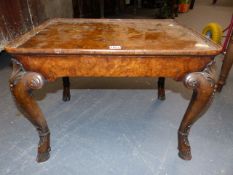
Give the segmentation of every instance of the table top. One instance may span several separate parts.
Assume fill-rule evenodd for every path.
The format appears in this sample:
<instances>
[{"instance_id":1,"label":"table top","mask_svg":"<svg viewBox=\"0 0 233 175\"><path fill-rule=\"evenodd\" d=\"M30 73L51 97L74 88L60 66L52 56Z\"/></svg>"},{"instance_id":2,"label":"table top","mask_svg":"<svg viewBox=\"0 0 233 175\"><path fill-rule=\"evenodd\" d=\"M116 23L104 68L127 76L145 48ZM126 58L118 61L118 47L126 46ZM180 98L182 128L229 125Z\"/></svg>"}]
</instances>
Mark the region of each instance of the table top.
<instances>
[{"instance_id":1,"label":"table top","mask_svg":"<svg viewBox=\"0 0 233 175\"><path fill-rule=\"evenodd\" d=\"M219 53L221 49L221 47L194 31L179 24L173 20L138 19L52 19L40 25L24 35L11 42L5 49L10 53L16 53L23 54L27 53L36 54L101 54L134 55L215 55Z\"/></svg>"}]
</instances>

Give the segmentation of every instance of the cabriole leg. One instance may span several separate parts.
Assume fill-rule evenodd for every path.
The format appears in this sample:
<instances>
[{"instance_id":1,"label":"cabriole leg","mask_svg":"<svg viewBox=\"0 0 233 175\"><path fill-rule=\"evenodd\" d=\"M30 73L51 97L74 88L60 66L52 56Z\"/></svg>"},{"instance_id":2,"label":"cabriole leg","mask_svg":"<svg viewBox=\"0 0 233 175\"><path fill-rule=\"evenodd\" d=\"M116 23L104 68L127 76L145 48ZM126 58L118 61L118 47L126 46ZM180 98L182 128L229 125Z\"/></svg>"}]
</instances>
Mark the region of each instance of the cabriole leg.
<instances>
[{"instance_id":1,"label":"cabriole leg","mask_svg":"<svg viewBox=\"0 0 233 175\"><path fill-rule=\"evenodd\" d=\"M41 87L44 85L44 81L43 76L39 74L34 72L26 72L23 67L18 61L13 59L13 71L9 82L11 91L13 96L14 96L16 102L20 108L25 114L25 117L34 125L38 132L40 140L39 139L38 150L37 161L39 162L43 162L49 159L50 145L50 134L48 126L46 121L41 110L31 95L31 90L43 88Z\"/></svg>"},{"instance_id":2,"label":"cabriole leg","mask_svg":"<svg viewBox=\"0 0 233 175\"><path fill-rule=\"evenodd\" d=\"M201 114L205 108L209 105L212 100L215 90L216 74L215 67L215 63L211 62L205 69L203 72L197 72L188 74L185 78L184 81L185 86L193 89L193 95L182 121L178 132L178 143L179 155L182 159L187 160L191 160L192 156L191 155L191 146L190 148L188 137L191 126L199 119Z\"/></svg>"},{"instance_id":3,"label":"cabriole leg","mask_svg":"<svg viewBox=\"0 0 233 175\"><path fill-rule=\"evenodd\" d=\"M69 101L70 101L71 96L70 93L70 84L69 77L64 77L62 78L63 80L63 101L66 101L64 102Z\"/></svg>"}]
</instances>

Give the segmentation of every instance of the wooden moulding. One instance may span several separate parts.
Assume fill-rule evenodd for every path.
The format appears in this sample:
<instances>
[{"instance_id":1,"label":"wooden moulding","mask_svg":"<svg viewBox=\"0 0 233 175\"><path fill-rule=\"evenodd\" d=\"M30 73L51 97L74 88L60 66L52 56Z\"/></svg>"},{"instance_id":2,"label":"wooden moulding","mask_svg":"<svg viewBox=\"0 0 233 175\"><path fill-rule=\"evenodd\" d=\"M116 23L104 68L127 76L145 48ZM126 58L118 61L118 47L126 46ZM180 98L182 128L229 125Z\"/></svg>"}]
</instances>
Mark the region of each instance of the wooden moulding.
<instances>
[{"instance_id":1,"label":"wooden moulding","mask_svg":"<svg viewBox=\"0 0 233 175\"><path fill-rule=\"evenodd\" d=\"M79 55L136 55L141 56L145 55L149 56L160 55L191 55L195 56L198 55L213 56L218 54L221 50L221 46L217 45L198 33L180 24L173 20L168 19L163 20L147 19L66 19L59 18L55 19L51 19L36 27L31 31L9 43L5 48L6 51L12 54L34 54L41 55L39 54L56 55L62 54ZM131 39L124 38L124 43L121 50L112 50L108 48L104 47L99 49L94 46L89 49L72 47L73 48L68 48L64 45L58 48L50 47L46 48L26 47L20 47L25 43L32 38L37 37L35 36L41 32L44 32L51 26L58 24L73 24L78 28L82 24L94 24L98 23L104 26L104 24L110 24L112 25L121 24L118 26L121 30L122 34L126 36L130 34L125 31L129 23L136 26L140 26L141 31L146 32L156 31L157 32L162 32L154 26L165 23L174 26L179 26L179 31L183 31L183 33L187 35L186 41L190 40L192 42L201 41L208 45L210 49L199 49L192 47L185 49L170 49L166 48L166 44L162 45L163 49L159 49L147 47L143 48L134 48L131 44L131 47L128 43L133 44ZM180 37L182 37L182 34L177 34L174 28L174 35L172 36L174 43L172 41L172 45L176 46ZM159 39L152 35L150 40L156 42L164 41L163 38ZM108 35L107 29L104 29L102 38L105 38L105 35ZM50 35L46 40L49 42L55 42ZM72 36L74 35L69 33L72 31L68 31L68 33L64 33L65 36ZM133 49L124 49L125 44ZM90 36L94 35L99 31L94 31ZM139 41L146 42L145 38ZM147 27L151 26L155 28ZM183 44L185 48L185 42ZM182 43L178 44L182 45ZM138 42L139 40L135 41Z\"/></svg>"},{"instance_id":2,"label":"wooden moulding","mask_svg":"<svg viewBox=\"0 0 233 175\"><path fill-rule=\"evenodd\" d=\"M52 81L56 79L56 78L68 76L73 77L159 77L157 76L169 77L177 80L181 80L186 74L191 72L202 71L204 68L212 59L211 57L202 57L182 56L178 57L172 56L146 56L142 57L128 56L109 56L97 55L93 56L87 55L59 55L42 56L30 55L29 56L23 55L16 55L17 60L21 63L26 71L30 71L39 73L43 75L47 80Z\"/></svg>"}]
</instances>

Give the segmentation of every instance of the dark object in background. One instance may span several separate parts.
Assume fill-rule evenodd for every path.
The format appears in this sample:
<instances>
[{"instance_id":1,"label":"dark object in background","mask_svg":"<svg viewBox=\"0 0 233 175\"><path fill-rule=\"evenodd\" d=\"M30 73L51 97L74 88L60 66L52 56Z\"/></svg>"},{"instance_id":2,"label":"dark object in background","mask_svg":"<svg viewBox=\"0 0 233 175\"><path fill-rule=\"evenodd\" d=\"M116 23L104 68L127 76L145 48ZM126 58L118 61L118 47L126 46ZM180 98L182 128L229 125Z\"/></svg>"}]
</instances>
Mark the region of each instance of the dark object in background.
<instances>
[{"instance_id":1,"label":"dark object in background","mask_svg":"<svg viewBox=\"0 0 233 175\"><path fill-rule=\"evenodd\" d=\"M107 15L113 15L119 13L124 7L124 0L72 0L73 4L74 14L74 18L95 18L104 17L105 13ZM100 9L103 8L103 10Z\"/></svg>"},{"instance_id":2,"label":"dark object in background","mask_svg":"<svg viewBox=\"0 0 233 175\"><path fill-rule=\"evenodd\" d=\"M193 9L194 8L195 0L191 0L190 9Z\"/></svg>"},{"instance_id":3,"label":"dark object in background","mask_svg":"<svg viewBox=\"0 0 233 175\"><path fill-rule=\"evenodd\" d=\"M216 4L217 2L217 0L213 0L212 4Z\"/></svg>"},{"instance_id":4,"label":"dark object in background","mask_svg":"<svg viewBox=\"0 0 233 175\"><path fill-rule=\"evenodd\" d=\"M169 18L173 18L178 16L178 0L155 0L155 5L154 5L158 12L155 14L155 18L164 19Z\"/></svg>"},{"instance_id":5,"label":"dark object in background","mask_svg":"<svg viewBox=\"0 0 233 175\"><path fill-rule=\"evenodd\" d=\"M142 7L145 8L154 8L155 6L156 0L142 0ZM159 0L159 1L160 1L161 0Z\"/></svg>"},{"instance_id":6,"label":"dark object in background","mask_svg":"<svg viewBox=\"0 0 233 175\"><path fill-rule=\"evenodd\" d=\"M42 22L46 19L45 13L44 12L45 10L42 3L40 1L34 0L30 0L30 5L27 1L23 0L0 0L0 51L1 51L6 43L10 41L16 37L30 30Z\"/></svg>"},{"instance_id":7,"label":"dark object in background","mask_svg":"<svg viewBox=\"0 0 233 175\"><path fill-rule=\"evenodd\" d=\"M98 0L72 0L73 4L74 14L74 18L92 17L96 16L95 17L99 15L100 16L99 12L100 10L99 3L98 5Z\"/></svg>"},{"instance_id":8,"label":"dark object in background","mask_svg":"<svg viewBox=\"0 0 233 175\"><path fill-rule=\"evenodd\" d=\"M138 4L138 0L130 0L130 4L126 5L124 0L73 0L74 17L77 18L97 18L111 15L116 15L120 13L124 13L127 7L128 8L133 7L134 9L134 13L138 13L136 11ZM155 14L155 18L173 18L177 16L178 16L178 0L142 0L141 3L142 8L153 9L154 9L159 12Z\"/></svg>"}]
</instances>

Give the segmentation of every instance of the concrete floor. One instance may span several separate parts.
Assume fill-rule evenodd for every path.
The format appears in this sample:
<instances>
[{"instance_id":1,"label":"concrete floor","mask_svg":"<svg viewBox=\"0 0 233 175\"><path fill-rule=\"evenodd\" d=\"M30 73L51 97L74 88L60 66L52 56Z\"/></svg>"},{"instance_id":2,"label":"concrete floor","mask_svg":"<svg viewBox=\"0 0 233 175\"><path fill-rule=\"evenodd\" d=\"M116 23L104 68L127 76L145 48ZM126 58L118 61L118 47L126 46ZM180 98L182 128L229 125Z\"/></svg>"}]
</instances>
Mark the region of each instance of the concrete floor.
<instances>
[{"instance_id":1,"label":"concrete floor","mask_svg":"<svg viewBox=\"0 0 233 175\"><path fill-rule=\"evenodd\" d=\"M114 174L133 175L233 175L233 162L233 102L232 98L233 90L233 72L232 70L227 83L221 94L216 94L214 102L209 109L203 116L192 128L190 136L193 157L192 161L183 161L177 155L177 129L191 97L191 90L186 89L183 84L168 79L166 87L167 100L162 102L156 99L156 79L150 78L118 79L93 79L82 78L72 79L72 100L65 104L61 99L61 80L47 84L42 90L36 91L34 95L46 116L52 135L51 143L52 149L50 160L39 165L35 161L37 144L38 140L37 133L30 123L26 121L22 114L17 110L13 101L7 84L11 69L8 65L9 57L2 52L0 59L0 112L0 175L53 175L72 175L76 174L85 175L99 174L104 175ZM195 9L186 14L182 14L177 20L199 31L208 22L218 19L221 24L225 25L230 18L233 8L220 5L214 6L197 2ZM219 69L221 65L221 55L216 58Z\"/></svg>"}]
</instances>

